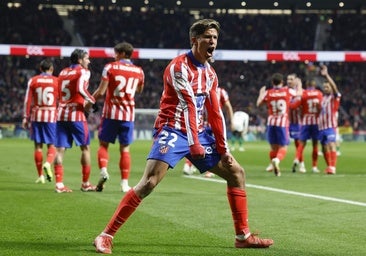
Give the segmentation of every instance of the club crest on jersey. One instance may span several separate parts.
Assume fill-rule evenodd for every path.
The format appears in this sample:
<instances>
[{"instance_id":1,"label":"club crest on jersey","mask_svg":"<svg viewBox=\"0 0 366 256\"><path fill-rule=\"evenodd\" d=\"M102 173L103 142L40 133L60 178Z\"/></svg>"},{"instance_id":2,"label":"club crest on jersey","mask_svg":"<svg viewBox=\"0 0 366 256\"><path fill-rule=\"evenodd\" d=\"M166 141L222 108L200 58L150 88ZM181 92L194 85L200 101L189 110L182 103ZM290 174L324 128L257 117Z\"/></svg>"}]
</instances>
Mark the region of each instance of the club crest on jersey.
<instances>
[{"instance_id":1,"label":"club crest on jersey","mask_svg":"<svg viewBox=\"0 0 366 256\"><path fill-rule=\"evenodd\" d=\"M163 145L161 145L159 149L159 152L162 154L166 154L168 152L169 148L169 146Z\"/></svg>"},{"instance_id":2,"label":"club crest on jersey","mask_svg":"<svg viewBox=\"0 0 366 256\"><path fill-rule=\"evenodd\" d=\"M178 79L182 79L182 72L175 72L174 75L175 78Z\"/></svg>"}]
</instances>

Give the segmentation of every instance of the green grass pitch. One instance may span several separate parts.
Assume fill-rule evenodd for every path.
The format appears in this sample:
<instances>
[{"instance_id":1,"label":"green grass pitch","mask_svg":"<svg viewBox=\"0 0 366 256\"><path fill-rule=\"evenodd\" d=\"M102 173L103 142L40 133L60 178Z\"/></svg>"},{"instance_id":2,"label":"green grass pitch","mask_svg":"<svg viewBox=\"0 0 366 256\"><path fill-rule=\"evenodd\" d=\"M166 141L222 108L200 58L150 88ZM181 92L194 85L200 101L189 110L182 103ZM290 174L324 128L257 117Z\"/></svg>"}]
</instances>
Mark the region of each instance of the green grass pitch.
<instances>
[{"instance_id":1,"label":"green grass pitch","mask_svg":"<svg viewBox=\"0 0 366 256\"><path fill-rule=\"evenodd\" d=\"M246 152L232 152L246 170L249 213L249 221L252 232L259 231L261 236L273 238L275 243L270 249L234 249L234 230L226 196L226 187L220 178L208 179L197 174L191 177L182 176L183 160L175 169L170 171L162 182L151 195L144 200L136 212L115 236L113 254L135 256L159 256L276 255L366 255L366 176L365 143L345 142L341 145L342 155L338 158L337 175L314 174L310 172L310 142L305 151L307 174L291 173L291 165L294 155L293 144L289 145L289 150L285 160L281 164L282 177L278 177L264 171L269 162L268 155L269 145L264 142L249 142L245 144ZM79 148L75 147L67 151L64 159L65 169L64 183L75 191L69 194L58 194L54 192L54 183L34 184L37 177L33 160L33 142L25 139L1 139L0 144L0 222L1 226L0 255L48 255L96 255L92 243L94 238L102 231L123 195L120 191L118 164L118 145L110 145L109 173L111 177L102 193L84 193L80 191L81 175ZM130 186L137 183L144 169L146 156L151 145L151 141L137 141L131 146L132 162L132 171L130 179ZM99 174L96 158L98 143L94 140L92 144L92 167L91 182L96 184ZM319 157L319 169L323 171L325 166L323 157Z\"/></svg>"}]
</instances>

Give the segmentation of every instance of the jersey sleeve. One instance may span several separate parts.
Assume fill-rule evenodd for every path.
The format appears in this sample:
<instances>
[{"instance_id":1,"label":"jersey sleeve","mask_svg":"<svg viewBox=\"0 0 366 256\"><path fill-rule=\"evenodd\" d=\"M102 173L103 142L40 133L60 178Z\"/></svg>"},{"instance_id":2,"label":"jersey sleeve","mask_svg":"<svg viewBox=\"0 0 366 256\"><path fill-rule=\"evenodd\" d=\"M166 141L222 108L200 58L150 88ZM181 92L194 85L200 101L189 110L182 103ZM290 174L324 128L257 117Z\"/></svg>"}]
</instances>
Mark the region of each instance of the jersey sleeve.
<instances>
[{"instance_id":1,"label":"jersey sleeve","mask_svg":"<svg viewBox=\"0 0 366 256\"><path fill-rule=\"evenodd\" d=\"M23 117L28 118L30 116L30 112L32 103L32 91L31 93L32 78L28 81L26 93L25 95L24 102Z\"/></svg>"},{"instance_id":2,"label":"jersey sleeve","mask_svg":"<svg viewBox=\"0 0 366 256\"><path fill-rule=\"evenodd\" d=\"M228 150L226 140L226 128L224 118L219 104L219 100L218 100L216 91L217 87L217 78L214 84L214 87L209 91L209 95L207 100L205 104L207 112L208 121L212 129L213 133L215 137L217 150L219 154L223 154L227 152L228 152Z\"/></svg>"},{"instance_id":3,"label":"jersey sleeve","mask_svg":"<svg viewBox=\"0 0 366 256\"><path fill-rule=\"evenodd\" d=\"M93 104L95 103L95 100L93 96L89 93L88 88L90 76L90 71L88 70L81 70L81 75L78 82L78 90L84 99L84 100Z\"/></svg>"}]
</instances>

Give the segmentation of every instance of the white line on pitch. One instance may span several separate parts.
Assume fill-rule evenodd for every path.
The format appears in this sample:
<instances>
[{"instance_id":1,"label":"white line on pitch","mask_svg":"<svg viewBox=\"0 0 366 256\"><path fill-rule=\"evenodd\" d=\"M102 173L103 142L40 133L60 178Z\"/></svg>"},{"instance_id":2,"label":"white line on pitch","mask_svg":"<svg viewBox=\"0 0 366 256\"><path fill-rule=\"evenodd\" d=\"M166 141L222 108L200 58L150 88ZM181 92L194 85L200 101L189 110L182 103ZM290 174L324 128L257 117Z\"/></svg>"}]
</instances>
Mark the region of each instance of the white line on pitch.
<instances>
[{"instance_id":1,"label":"white line on pitch","mask_svg":"<svg viewBox=\"0 0 366 256\"><path fill-rule=\"evenodd\" d=\"M331 201L336 202L348 204L362 206L366 207L366 203L354 201L335 198L331 197L315 195L314 194L302 193L288 190L280 189L269 187L259 185L247 184L246 183L246 187L255 188L270 191L299 196L305 197L314 198L327 201ZM185 176L183 177L194 179L207 181L221 183L226 183L226 181L225 180L215 179L209 179L204 177L194 176Z\"/></svg>"}]
</instances>

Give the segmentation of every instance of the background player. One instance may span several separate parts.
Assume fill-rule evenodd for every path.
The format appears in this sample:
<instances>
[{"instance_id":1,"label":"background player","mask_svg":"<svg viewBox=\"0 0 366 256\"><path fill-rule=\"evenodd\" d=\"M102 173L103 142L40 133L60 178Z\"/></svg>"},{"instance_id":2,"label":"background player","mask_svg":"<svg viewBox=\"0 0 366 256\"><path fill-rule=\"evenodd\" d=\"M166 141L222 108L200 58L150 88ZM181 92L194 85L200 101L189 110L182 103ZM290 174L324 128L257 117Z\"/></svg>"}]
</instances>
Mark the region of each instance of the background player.
<instances>
[{"instance_id":1,"label":"background player","mask_svg":"<svg viewBox=\"0 0 366 256\"><path fill-rule=\"evenodd\" d=\"M136 92L141 93L144 87L144 80L145 76L141 67L134 65L130 59L133 52L133 46L128 42L119 43L114 47L115 57L115 61L107 64L104 67L100 84L96 91L93 93L93 97L97 100L105 94L105 98L102 116L102 122L99 131L98 163L101 177L97 186L97 191L102 191L104 182L110 177L107 171L109 157L108 150L109 143L114 143L118 136L120 146L120 155L119 166L121 178L121 188L122 192L127 192L130 188L128 182L131 166L131 159L129 147L133 140L133 136L135 113L135 103L134 96Z\"/></svg>"},{"instance_id":2,"label":"background player","mask_svg":"<svg viewBox=\"0 0 366 256\"><path fill-rule=\"evenodd\" d=\"M339 108L340 103L341 95L334 81L331 77L328 72L327 66L323 65L322 64L320 72L326 79L323 83L323 99L321 107L321 111L319 117L319 139L322 145L322 149L325 161L326 161L327 167L325 171L326 174L336 174L337 151L336 148L336 131L338 124L337 112Z\"/></svg>"},{"instance_id":3,"label":"background player","mask_svg":"<svg viewBox=\"0 0 366 256\"><path fill-rule=\"evenodd\" d=\"M29 79L25 96L22 126L25 129L30 129L30 137L34 142L34 160L38 175L36 183L45 183L44 172L46 175L47 180L51 182L53 178L51 167L56 154L56 150L54 145L56 134L56 111L58 96L58 82L57 77L53 76L54 67L52 61L49 59L45 59L40 62L40 69L41 73ZM45 163L43 163L43 144L47 144L47 155Z\"/></svg>"},{"instance_id":4,"label":"background player","mask_svg":"<svg viewBox=\"0 0 366 256\"><path fill-rule=\"evenodd\" d=\"M243 151L245 150L243 145L244 141L244 136L248 133L249 123L249 116L246 112L242 111L235 111L232 118L231 127L232 134L231 139L231 149L233 152L236 148L236 144L238 144L238 149L239 151Z\"/></svg>"},{"instance_id":5,"label":"background player","mask_svg":"<svg viewBox=\"0 0 366 256\"><path fill-rule=\"evenodd\" d=\"M289 111L289 135L294 141L295 149L295 153L299 145L300 130L301 124L301 109L299 108L290 108ZM293 89L298 92L298 88L302 90L302 82L300 78L294 73L291 73L287 75L286 84L288 87ZM266 171L273 171L273 166L271 162L266 169ZM290 99L293 100L295 99Z\"/></svg>"},{"instance_id":6,"label":"background player","mask_svg":"<svg viewBox=\"0 0 366 256\"><path fill-rule=\"evenodd\" d=\"M81 191L86 192L91 191L95 191L95 186L90 184L89 179L91 170L90 149L90 136L88 126L85 115L85 106L87 102L94 104L95 100L87 90L89 85L90 73L88 66L90 62L88 53L81 49L75 49L70 56L71 65L63 69L58 76L59 82L60 100L58 108L57 121L57 135L56 144L57 152L54 165L55 171L56 187L55 191L58 193L71 192L73 191L63 184L64 171L63 164L63 160L66 148L71 148L74 140L76 146L80 146L81 151L82 179Z\"/></svg>"},{"instance_id":7,"label":"background player","mask_svg":"<svg viewBox=\"0 0 366 256\"><path fill-rule=\"evenodd\" d=\"M263 86L260 90L257 102L257 106L261 106L262 104L266 104L268 113L267 122L267 139L271 148L269 154L270 159L273 166L274 174L277 176L281 176L280 168L279 165L281 160L283 160L287 152L287 146L289 143L288 126L289 128L289 117L288 117L290 106L290 102L292 98L301 94L301 90L299 90L297 94L292 88L284 87L283 84L283 75L279 73L274 73L271 78L271 81L273 88L266 90L266 86Z\"/></svg>"},{"instance_id":8,"label":"background player","mask_svg":"<svg viewBox=\"0 0 366 256\"><path fill-rule=\"evenodd\" d=\"M307 140L312 139L312 171L317 174L319 171L317 167L318 157L318 139L319 135L318 124L318 117L321 109L321 105L323 96L321 91L316 88L316 84L315 80L309 80L306 84L306 89L304 90L300 100L297 105L301 109L302 113L302 117L300 133L300 142L296 152L296 157L293 164L293 173L299 165L299 172L304 173L306 172L303 156L303 152L306 145Z\"/></svg>"}]
</instances>

